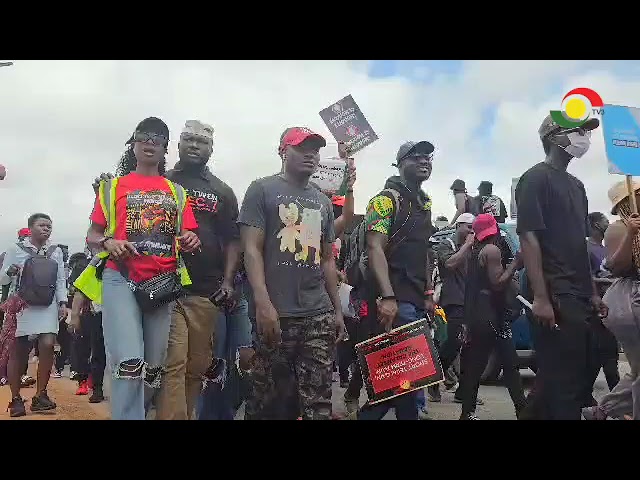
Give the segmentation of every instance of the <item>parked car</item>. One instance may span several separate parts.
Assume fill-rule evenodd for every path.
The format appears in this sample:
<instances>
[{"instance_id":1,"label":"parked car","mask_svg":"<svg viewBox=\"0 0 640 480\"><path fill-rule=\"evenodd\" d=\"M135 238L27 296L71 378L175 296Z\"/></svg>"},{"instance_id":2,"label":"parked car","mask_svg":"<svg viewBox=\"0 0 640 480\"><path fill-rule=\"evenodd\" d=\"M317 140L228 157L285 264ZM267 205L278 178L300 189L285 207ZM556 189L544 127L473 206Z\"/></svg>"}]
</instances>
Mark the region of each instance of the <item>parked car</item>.
<instances>
[{"instance_id":1,"label":"parked car","mask_svg":"<svg viewBox=\"0 0 640 480\"><path fill-rule=\"evenodd\" d=\"M513 340L517 351L520 369L530 368L534 373L537 369L530 328L530 320L527 315L527 311L523 308L520 315L512 324ZM520 249L519 239L516 230L516 223L508 222L503 224L499 224L500 233L509 247L511 255L510 261ZM482 382L492 382L498 380L502 372L502 366L499 361L496 352L491 354L484 372L481 378ZM452 238L455 232L455 228L451 227L440 230L430 238L430 242L435 245L443 241L447 238ZM434 274L434 278L437 292L441 286L436 264ZM519 273L522 279L524 271Z\"/></svg>"}]
</instances>

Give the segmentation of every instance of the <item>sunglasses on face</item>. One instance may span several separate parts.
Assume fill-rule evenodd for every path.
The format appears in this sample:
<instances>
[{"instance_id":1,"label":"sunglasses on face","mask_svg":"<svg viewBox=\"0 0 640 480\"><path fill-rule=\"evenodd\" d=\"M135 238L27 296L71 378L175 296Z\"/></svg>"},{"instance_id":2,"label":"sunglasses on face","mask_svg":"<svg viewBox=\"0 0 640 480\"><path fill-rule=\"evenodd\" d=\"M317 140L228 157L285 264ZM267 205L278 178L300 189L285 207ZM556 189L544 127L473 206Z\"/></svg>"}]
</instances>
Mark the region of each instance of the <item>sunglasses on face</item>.
<instances>
[{"instance_id":1,"label":"sunglasses on face","mask_svg":"<svg viewBox=\"0 0 640 480\"><path fill-rule=\"evenodd\" d=\"M169 140L165 136L158 134L154 133L140 132L136 131L134 134L134 142L140 142L145 143L151 140L154 145L159 146L163 146L167 144Z\"/></svg>"}]
</instances>

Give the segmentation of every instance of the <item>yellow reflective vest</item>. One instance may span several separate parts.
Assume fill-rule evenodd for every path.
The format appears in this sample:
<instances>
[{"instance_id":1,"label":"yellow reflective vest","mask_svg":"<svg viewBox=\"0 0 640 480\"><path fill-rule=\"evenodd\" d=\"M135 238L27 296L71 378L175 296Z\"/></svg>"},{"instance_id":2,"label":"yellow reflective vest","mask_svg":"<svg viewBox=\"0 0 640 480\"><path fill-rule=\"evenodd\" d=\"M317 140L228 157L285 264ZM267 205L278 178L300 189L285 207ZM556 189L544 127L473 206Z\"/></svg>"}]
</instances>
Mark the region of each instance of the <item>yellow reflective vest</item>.
<instances>
[{"instance_id":1,"label":"yellow reflective vest","mask_svg":"<svg viewBox=\"0 0 640 480\"><path fill-rule=\"evenodd\" d=\"M106 263L109 253L104 251L95 255L82 273L78 276L73 285L94 303L102 304L102 271ZM98 194L99 201L106 220L105 236L111 238L115 235L116 223L116 208L115 201L118 178L101 181ZM183 213L187 203L186 191L179 185L165 179L170 190L176 202L178 212L176 230L179 236L182 230ZM192 284L189 274L179 253L179 244L176 239L176 252L178 264L178 270L183 287Z\"/></svg>"}]
</instances>

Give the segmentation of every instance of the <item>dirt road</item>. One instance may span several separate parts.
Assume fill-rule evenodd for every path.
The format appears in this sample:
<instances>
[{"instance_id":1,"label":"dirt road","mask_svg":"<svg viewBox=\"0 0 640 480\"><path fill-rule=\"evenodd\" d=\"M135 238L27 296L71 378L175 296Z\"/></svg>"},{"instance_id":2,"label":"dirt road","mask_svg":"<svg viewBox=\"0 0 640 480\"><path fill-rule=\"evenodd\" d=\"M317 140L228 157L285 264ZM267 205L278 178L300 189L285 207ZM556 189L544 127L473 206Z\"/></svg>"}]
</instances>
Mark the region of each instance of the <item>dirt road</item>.
<instances>
[{"instance_id":1,"label":"dirt road","mask_svg":"<svg viewBox=\"0 0 640 480\"><path fill-rule=\"evenodd\" d=\"M25 401L27 416L18 418L10 418L7 409L11 396L9 386L0 387L0 420L108 420L110 416L108 403L92 404L88 403L88 396L76 396L77 383L70 380L66 377L57 379L52 377L47 388L50 398L57 404L57 408L53 411L34 413L29 410L31 398L35 393L35 386L22 389L21 394ZM36 369L36 364L29 364L29 372L35 379Z\"/></svg>"}]
</instances>

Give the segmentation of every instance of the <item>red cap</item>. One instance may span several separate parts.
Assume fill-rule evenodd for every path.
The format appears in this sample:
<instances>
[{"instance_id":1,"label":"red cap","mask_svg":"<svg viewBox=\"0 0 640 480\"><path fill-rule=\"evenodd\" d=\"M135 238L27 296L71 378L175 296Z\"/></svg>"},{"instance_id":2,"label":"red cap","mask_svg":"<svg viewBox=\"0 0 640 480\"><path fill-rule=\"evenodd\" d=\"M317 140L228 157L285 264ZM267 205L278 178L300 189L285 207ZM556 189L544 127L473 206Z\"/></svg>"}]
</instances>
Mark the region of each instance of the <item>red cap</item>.
<instances>
[{"instance_id":1,"label":"red cap","mask_svg":"<svg viewBox=\"0 0 640 480\"><path fill-rule=\"evenodd\" d=\"M498 234L498 228L496 220L494 216L489 214L479 214L475 219L472 225L473 230L478 241L482 241L488 237L494 235Z\"/></svg>"},{"instance_id":2,"label":"red cap","mask_svg":"<svg viewBox=\"0 0 640 480\"><path fill-rule=\"evenodd\" d=\"M29 228L23 228L18 231L18 237L27 237L31 236L31 233Z\"/></svg>"},{"instance_id":3,"label":"red cap","mask_svg":"<svg viewBox=\"0 0 640 480\"><path fill-rule=\"evenodd\" d=\"M345 201L345 196L333 195L332 198L332 204L337 206L344 207Z\"/></svg>"},{"instance_id":4,"label":"red cap","mask_svg":"<svg viewBox=\"0 0 640 480\"><path fill-rule=\"evenodd\" d=\"M317 140L321 147L326 147L326 140L320 135L305 127L291 127L293 128L288 128L282 136L279 148L279 152L282 152L286 146L296 146L308 139L312 137Z\"/></svg>"}]
</instances>

